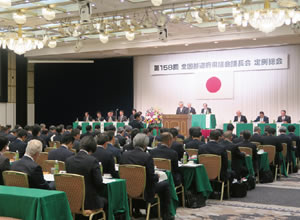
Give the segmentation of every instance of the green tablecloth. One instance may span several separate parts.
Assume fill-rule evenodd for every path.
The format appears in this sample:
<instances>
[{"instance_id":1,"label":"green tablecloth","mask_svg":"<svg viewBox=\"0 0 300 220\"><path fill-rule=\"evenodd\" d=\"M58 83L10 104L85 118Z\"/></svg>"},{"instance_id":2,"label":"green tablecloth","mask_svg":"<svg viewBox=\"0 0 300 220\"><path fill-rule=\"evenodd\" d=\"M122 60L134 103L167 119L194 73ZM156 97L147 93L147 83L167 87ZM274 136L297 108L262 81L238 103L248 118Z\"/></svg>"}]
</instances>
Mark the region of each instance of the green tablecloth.
<instances>
[{"instance_id":1,"label":"green tablecloth","mask_svg":"<svg viewBox=\"0 0 300 220\"><path fill-rule=\"evenodd\" d=\"M288 176L286 170L287 172L285 162L285 158L283 156L282 152L279 152L278 154L281 161L282 161L280 169L281 173L282 174L287 177Z\"/></svg>"},{"instance_id":2,"label":"green tablecloth","mask_svg":"<svg viewBox=\"0 0 300 220\"><path fill-rule=\"evenodd\" d=\"M295 151L291 151L292 157L292 161L294 169L297 165L296 162L296 156Z\"/></svg>"},{"instance_id":3,"label":"green tablecloth","mask_svg":"<svg viewBox=\"0 0 300 220\"><path fill-rule=\"evenodd\" d=\"M248 156L245 156L245 164L248 170L249 174L250 175L254 177L255 175L254 169L253 166L252 157L250 155L246 155Z\"/></svg>"},{"instance_id":4,"label":"green tablecloth","mask_svg":"<svg viewBox=\"0 0 300 220\"><path fill-rule=\"evenodd\" d=\"M116 128L123 127L127 124L129 123L127 122L100 122L96 121L98 122L73 122L73 129L77 128L78 125L81 125L82 127L82 133L86 133L86 127L87 125L91 125L94 132L96 124L97 125L100 125L100 129L102 133L103 132L105 127L109 126L110 125L114 125Z\"/></svg>"},{"instance_id":5,"label":"green tablecloth","mask_svg":"<svg viewBox=\"0 0 300 220\"><path fill-rule=\"evenodd\" d=\"M300 136L300 124L292 123L294 124L282 124L282 126L288 127L290 125L294 125L296 129L294 133L296 134L294 135ZM288 134L289 134L288 130L287 133Z\"/></svg>"},{"instance_id":6,"label":"green tablecloth","mask_svg":"<svg viewBox=\"0 0 300 220\"><path fill-rule=\"evenodd\" d=\"M259 123L258 126L259 127L261 128L261 135L265 134L264 133L264 130L265 126L269 126L275 129L276 130L277 130L277 126L276 123L268 123L270 124L263 123Z\"/></svg>"},{"instance_id":7,"label":"green tablecloth","mask_svg":"<svg viewBox=\"0 0 300 220\"><path fill-rule=\"evenodd\" d=\"M176 193L175 185L173 179L173 177L171 171L166 171L166 174L168 178L168 182L169 184L171 197L170 208L170 212L172 216L175 216L176 214L176 210L178 206L179 202L178 197Z\"/></svg>"},{"instance_id":8,"label":"green tablecloth","mask_svg":"<svg viewBox=\"0 0 300 220\"><path fill-rule=\"evenodd\" d=\"M262 154L256 154L258 155L259 169L259 170L268 171L270 170L268 155L268 154L269 153L265 152Z\"/></svg>"},{"instance_id":9,"label":"green tablecloth","mask_svg":"<svg viewBox=\"0 0 300 220\"><path fill-rule=\"evenodd\" d=\"M106 186L101 189L101 195L106 198L107 198L108 202L108 209L106 215L108 220L114 220L114 213L118 213L125 212L126 214L126 219L128 220L130 219L130 215L129 210L127 193L126 188L126 181L123 179L112 179L115 181L108 183L104 184L104 186Z\"/></svg>"},{"instance_id":10,"label":"green tablecloth","mask_svg":"<svg viewBox=\"0 0 300 220\"><path fill-rule=\"evenodd\" d=\"M180 169L181 172L183 177L183 182L185 189L185 191L189 190L192 186L193 185L194 186L196 191L199 192L201 192L207 199L212 191L213 193L213 190L209 181L205 167L202 164L201 166L193 167L181 166Z\"/></svg>"},{"instance_id":11,"label":"green tablecloth","mask_svg":"<svg viewBox=\"0 0 300 220\"><path fill-rule=\"evenodd\" d=\"M193 115L192 116L192 127L201 127L203 129L215 129L216 125L216 119L214 114L201 114L195 115L197 114Z\"/></svg>"},{"instance_id":12,"label":"green tablecloth","mask_svg":"<svg viewBox=\"0 0 300 220\"><path fill-rule=\"evenodd\" d=\"M0 186L0 216L4 216L17 218L25 220L73 220L71 212L65 192L50 190L33 189L29 188L16 187L4 186Z\"/></svg>"},{"instance_id":13,"label":"green tablecloth","mask_svg":"<svg viewBox=\"0 0 300 220\"><path fill-rule=\"evenodd\" d=\"M237 132L235 132L238 137L240 136L240 132L245 131L243 130L248 130L252 133L250 134L253 134L253 124L251 123L237 123L235 127L235 131ZM224 132L227 131L227 125L230 123L225 123L224 122L223 127Z\"/></svg>"}]
</instances>

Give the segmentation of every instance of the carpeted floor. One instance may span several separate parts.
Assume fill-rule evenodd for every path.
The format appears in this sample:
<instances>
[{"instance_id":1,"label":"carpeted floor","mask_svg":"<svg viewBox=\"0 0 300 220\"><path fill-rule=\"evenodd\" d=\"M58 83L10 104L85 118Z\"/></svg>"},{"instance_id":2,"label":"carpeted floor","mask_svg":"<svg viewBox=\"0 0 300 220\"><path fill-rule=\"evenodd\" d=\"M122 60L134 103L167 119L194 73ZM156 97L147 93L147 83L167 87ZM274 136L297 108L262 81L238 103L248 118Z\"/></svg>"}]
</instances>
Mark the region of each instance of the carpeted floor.
<instances>
[{"instance_id":1,"label":"carpeted floor","mask_svg":"<svg viewBox=\"0 0 300 220\"><path fill-rule=\"evenodd\" d=\"M256 189L249 191L246 198L233 198L220 202L217 200L208 200L206 206L198 209L180 208L177 209L177 214L175 219L180 220L190 220L194 219L213 220L232 220L255 219L271 220L275 219L300 220L300 170L298 174L292 174L287 178L283 178L279 181L267 184L257 184ZM138 218L142 220L146 218Z\"/></svg>"}]
</instances>

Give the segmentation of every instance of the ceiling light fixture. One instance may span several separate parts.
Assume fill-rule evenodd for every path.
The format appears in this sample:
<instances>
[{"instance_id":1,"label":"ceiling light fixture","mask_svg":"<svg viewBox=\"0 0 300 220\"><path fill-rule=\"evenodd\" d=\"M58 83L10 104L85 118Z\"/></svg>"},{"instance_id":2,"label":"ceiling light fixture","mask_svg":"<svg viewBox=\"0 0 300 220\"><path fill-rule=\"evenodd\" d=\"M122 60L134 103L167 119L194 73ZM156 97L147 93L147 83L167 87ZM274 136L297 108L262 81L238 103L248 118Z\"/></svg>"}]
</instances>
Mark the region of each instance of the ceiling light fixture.
<instances>
[{"instance_id":1,"label":"ceiling light fixture","mask_svg":"<svg viewBox=\"0 0 300 220\"><path fill-rule=\"evenodd\" d=\"M50 8L42 8L42 14L45 19L49 21L54 19L56 15L56 14L55 10L54 10Z\"/></svg>"},{"instance_id":2,"label":"ceiling light fixture","mask_svg":"<svg viewBox=\"0 0 300 220\"><path fill-rule=\"evenodd\" d=\"M125 36L128 41L133 41L135 38L135 33L132 31L126 31Z\"/></svg>"},{"instance_id":3,"label":"ceiling light fixture","mask_svg":"<svg viewBox=\"0 0 300 220\"><path fill-rule=\"evenodd\" d=\"M160 6L162 4L162 0L151 0L152 4L155 6Z\"/></svg>"},{"instance_id":4,"label":"ceiling light fixture","mask_svg":"<svg viewBox=\"0 0 300 220\"><path fill-rule=\"evenodd\" d=\"M48 43L48 47L53 49L54 48L57 46L57 41L54 39L50 40Z\"/></svg>"},{"instance_id":5,"label":"ceiling light fixture","mask_svg":"<svg viewBox=\"0 0 300 220\"><path fill-rule=\"evenodd\" d=\"M226 23L222 22L224 21L222 20L218 22L218 30L221 32L225 32L226 30Z\"/></svg>"},{"instance_id":6,"label":"ceiling light fixture","mask_svg":"<svg viewBox=\"0 0 300 220\"><path fill-rule=\"evenodd\" d=\"M0 8L7 8L11 7L11 0L0 0Z\"/></svg>"},{"instance_id":7,"label":"ceiling light fixture","mask_svg":"<svg viewBox=\"0 0 300 220\"><path fill-rule=\"evenodd\" d=\"M20 12L15 12L17 13L13 13L13 18L16 23L20 25L21 25L25 24L27 19L26 20L26 15L24 13Z\"/></svg>"},{"instance_id":8,"label":"ceiling light fixture","mask_svg":"<svg viewBox=\"0 0 300 220\"><path fill-rule=\"evenodd\" d=\"M109 35L104 33L100 33L102 34L99 34L99 38L102 43L105 44L109 41Z\"/></svg>"}]
</instances>

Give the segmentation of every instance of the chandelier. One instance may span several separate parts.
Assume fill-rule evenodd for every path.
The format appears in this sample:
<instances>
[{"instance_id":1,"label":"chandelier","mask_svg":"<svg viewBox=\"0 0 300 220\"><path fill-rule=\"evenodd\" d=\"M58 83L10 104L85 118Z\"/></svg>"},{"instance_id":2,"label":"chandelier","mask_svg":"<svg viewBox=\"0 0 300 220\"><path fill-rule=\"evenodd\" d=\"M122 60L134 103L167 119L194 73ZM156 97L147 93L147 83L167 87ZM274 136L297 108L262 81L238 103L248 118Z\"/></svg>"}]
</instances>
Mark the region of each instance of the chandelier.
<instances>
[{"instance_id":1,"label":"chandelier","mask_svg":"<svg viewBox=\"0 0 300 220\"><path fill-rule=\"evenodd\" d=\"M8 48L9 49L15 52L16 54L21 55L27 52L28 51L36 49L41 49L45 46L44 45L42 41L35 38L28 38L23 36L22 31L22 25L19 25L18 33L8 33L4 36L0 37L0 47L2 47L4 49Z\"/></svg>"},{"instance_id":2,"label":"chandelier","mask_svg":"<svg viewBox=\"0 0 300 220\"><path fill-rule=\"evenodd\" d=\"M284 25L289 25L292 23L297 23L300 19L300 11L295 11L294 9L274 8L270 8L270 4L269 0L265 0L264 7L265 8L251 11L242 10L238 8L233 8L232 12L234 19L234 23L240 26L247 27L248 23L254 28L265 33L269 33L275 30L275 29Z\"/></svg>"}]
</instances>

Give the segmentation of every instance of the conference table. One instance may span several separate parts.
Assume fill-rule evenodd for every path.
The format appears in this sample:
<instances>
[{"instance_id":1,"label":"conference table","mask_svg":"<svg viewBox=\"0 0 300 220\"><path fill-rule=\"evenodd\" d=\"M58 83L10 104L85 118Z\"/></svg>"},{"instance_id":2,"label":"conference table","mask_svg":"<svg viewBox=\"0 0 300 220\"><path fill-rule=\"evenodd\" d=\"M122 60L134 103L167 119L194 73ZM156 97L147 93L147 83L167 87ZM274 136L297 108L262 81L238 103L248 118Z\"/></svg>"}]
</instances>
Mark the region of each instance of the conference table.
<instances>
[{"instance_id":1,"label":"conference table","mask_svg":"<svg viewBox=\"0 0 300 220\"><path fill-rule=\"evenodd\" d=\"M278 135L279 133L279 128L282 126L287 127L290 125L292 125L296 127L295 134L298 136L300 136L300 124L294 123L290 124L280 123L268 123L270 124L264 123L255 123L257 122L251 123L238 123L235 122L231 123L235 126L235 130L234 133L238 136L240 136L240 133L245 130L247 130L251 132L252 135L254 131L254 127L256 127L257 126L261 128L261 135L263 135L265 126L269 126L275 129L276 129ZM227 131L227 125L230 123L225 123L224 122L223 127L224 132ZM287 134L289 133L287 130Z\"/></svg>"},{"instance_id":2,"label":"conference table","mask_svg":"<svg viewBox=\"0 0 300 220\"><path fill-rule=\"evenodd\" d=\"M193 115L192 116L192 127L200 127L202 129L215 129L216 127L216 118L214 114L195 114Z\"/></svg>"},{"instance_id":3,"label":"conference table","mask_svg":"<svg viewBox=\"0 0 300 220\"><path fill-rule=\"evenodd\" d=\"M38 189L17 187L7 186L0 186L0 216L4 216L16 218L24 220L71 220L73 219L67 198L65 192L58 191L52 190L44 190Z\"/></svg>"},{"instance_id":4,"label":"conference table","mask_svg":"<svg viewBox=\"0 0 300 220\"><path fill-rule=\"evenodd\" d=\"M128 125L128 122L91 122L79 121L75 121L77 122L73 122L73 129L77 128L77 127L79 124L82 128L81 133L82 131L82 134L86 133L86 126L91 125L94 132L96 124L97 125L100 125L100 131L103 132L104 132L104 128L111 125L114 125L116 128L123 127L126 125Z\"/></svg>"}]
</instances>

